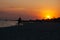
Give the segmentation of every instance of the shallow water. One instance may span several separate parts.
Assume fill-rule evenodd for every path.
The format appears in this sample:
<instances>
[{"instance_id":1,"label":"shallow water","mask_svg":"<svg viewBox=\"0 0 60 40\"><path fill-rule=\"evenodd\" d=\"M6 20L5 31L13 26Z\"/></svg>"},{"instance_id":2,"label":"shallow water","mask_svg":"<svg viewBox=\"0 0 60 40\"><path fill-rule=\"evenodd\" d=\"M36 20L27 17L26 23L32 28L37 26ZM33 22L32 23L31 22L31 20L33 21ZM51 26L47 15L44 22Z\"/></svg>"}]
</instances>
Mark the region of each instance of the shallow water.
<instances>
[{"instance_id":1,"label":"shallow water","mask_svg":"<svg viewBox=\"0 0 60 40\"><path fill-rule=\"evenodd\" d=\"M12 26L17 24L17 21L0 21L0 27L5 27Z\"/></svg>"}]
</instances>

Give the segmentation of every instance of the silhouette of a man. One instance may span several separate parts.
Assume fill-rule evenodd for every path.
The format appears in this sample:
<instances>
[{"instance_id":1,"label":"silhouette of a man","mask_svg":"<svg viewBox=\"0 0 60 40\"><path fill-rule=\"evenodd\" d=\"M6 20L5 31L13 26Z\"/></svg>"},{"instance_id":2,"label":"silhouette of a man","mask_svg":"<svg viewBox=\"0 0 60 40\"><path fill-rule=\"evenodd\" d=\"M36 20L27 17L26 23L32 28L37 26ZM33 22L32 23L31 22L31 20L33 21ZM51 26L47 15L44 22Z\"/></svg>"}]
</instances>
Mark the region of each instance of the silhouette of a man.
<instances>
[{"instance_id":1,"label":"silhouette of a man","mask_svg":"<svg viewBox=\"0 0 60 40\"><path fill-rule=\"evenodd\" d=\"M18 21L18 26L21 22L21 18L19 18Z\"/></svg>"}]
</instances>

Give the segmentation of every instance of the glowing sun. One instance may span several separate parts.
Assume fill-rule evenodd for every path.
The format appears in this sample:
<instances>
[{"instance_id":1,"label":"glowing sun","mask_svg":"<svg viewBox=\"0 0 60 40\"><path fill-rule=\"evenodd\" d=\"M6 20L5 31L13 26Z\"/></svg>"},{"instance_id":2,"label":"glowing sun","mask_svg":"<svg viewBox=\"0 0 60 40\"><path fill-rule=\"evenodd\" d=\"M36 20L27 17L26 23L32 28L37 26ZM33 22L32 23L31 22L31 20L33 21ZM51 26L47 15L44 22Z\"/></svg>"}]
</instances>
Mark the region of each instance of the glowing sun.
<instances>
[{"instance_id":1,"label":"glowing sun","mask_svg":"<svg viewBox=\"0 0 60 40\"><path fill-rule=\"evenodd\" d=\"M44 18L47 19L51 19L52 17L48 15Z\"/></svg>"},{"instance_id":2,"label":"glowing sun","mask_svg":"<svg viewBox=\"0 0 60 40\"><path fill-rule=\"evenodd\" d=\"M44 10L43 9L42 14L43 19L51 19L57 16L54 15L56 15L54 11L50 10Z\"/></svg>"}]
</instances>

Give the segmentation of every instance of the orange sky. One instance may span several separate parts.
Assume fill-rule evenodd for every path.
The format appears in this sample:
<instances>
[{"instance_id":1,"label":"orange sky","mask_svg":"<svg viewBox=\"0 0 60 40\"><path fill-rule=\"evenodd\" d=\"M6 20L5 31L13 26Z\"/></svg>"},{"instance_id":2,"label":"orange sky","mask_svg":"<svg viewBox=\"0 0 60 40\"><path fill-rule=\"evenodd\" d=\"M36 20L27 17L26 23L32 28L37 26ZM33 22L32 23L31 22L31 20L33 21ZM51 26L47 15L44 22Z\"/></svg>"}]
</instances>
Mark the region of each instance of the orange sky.
<instances>
[{"instance_id":1,"label":"orange sky","mask_svg":"<svg viewBox=\"0 0 60 40\"><path fill-rule=\"evenodd\" d=\"M21 19L44 19L47 15L48 17L48 13L51 17L60 17L60 13L57 12L60 11L59 9L60 7L59 2L60 4L60 1L56 0L0 0L0 18L3 18L15 19L20 16L23 18ZM13 18L11 18L11 17L12 17Z\"/></svg>"}]
</instances>

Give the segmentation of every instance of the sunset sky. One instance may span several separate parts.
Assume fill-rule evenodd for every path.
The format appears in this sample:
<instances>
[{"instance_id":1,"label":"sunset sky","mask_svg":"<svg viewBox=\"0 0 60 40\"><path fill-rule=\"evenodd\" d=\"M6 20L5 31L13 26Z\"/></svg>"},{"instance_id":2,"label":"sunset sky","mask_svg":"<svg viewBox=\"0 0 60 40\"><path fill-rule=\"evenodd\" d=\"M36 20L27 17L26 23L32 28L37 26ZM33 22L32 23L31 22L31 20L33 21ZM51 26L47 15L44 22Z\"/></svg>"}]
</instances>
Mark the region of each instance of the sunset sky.
<instances>
[{"instance_id":1,"label":"sunset sky","mask_svg":"<svg viewBox=\"0 0 60 40\"><path fill-rule=\"evenodd\" d=\"M49 16L51 16L51 18L55 17L57 17L55 18L60 17L60 12L59 14L60 9L59 11L60 6L59 3L60 1L56 0L0 0L0 20L2 18L13 19L17 19L18 17L22 17L22 19L43 19Z\"/></svg>"}]
</instances>

